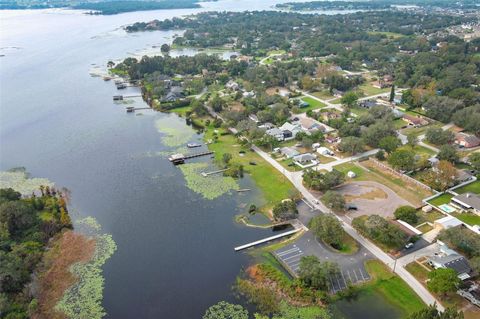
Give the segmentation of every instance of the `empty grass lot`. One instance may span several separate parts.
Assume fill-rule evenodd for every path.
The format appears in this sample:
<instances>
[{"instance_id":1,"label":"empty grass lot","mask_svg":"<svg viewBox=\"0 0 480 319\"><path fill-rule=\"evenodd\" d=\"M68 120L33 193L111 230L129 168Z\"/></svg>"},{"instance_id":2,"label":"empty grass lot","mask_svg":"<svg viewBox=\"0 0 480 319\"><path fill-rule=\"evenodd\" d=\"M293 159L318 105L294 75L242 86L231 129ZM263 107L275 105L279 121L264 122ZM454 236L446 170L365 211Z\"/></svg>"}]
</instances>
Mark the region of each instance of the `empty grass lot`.
<instances>
[{"instance_id":1,"label":"empty grass lot","mask_svg":"<svg viewBox=\"0 0 480 319\"><path fill-rule=\"evenodd\" d=\"M450 201L453 196L452 194L446 193L445 193L429 201L428 202L428 203L438 207L439 206L441 205L450 203Z\"/></svg>"},{"instance_id":2,"label":"empty grass lot","mask_svg":"<svg viewBox=\"0 0 480 319\"><path fill-rule=\"evenodd\" d=\"M453 190L457 193L462 194L469 192L477 194L480 194L480 181L478 180L474 182L460 188Z\"/></svg>"},{"instance_id":3,"label":"empty grass lot","mask_svg":"<svg viewBox=\"0 0 480 319\"><path fill-rule=\"evenodd\" d=\"M209 145L209 149L215 152L215 159L221 161L224 153L230 153L232 156L232 160L243 165L246 173L248 173L262 192L266 201L266 208L270 208L275 204L286 198L290 198L297 195L297 192L293 185L278 171L254 152L250 151L248 147L241 146L237 138L229 134L227 135L219 136L218 141ZM213 128L209 128L204 135L206 140L213 138ZM240 156L239 151L245 151L244 156ZM255 162L257 165L250 165L250 162Z\"/></svg>"},{"instance_id":4,"label":"empty grass lot","mask_svg":"<svg viewBox=\"0 0 480 319\"><path fill-rule=\"evenodd\" d=\"M372 282L362 287L361 290L376 292L382 294L388 302L398 307L407 315L420 310L426 306L423 302L409 286L399 277L391 272L384 264L377 260L370 260L366 262L366 268L368 272L373 278Z\"/></svg>"},{"instance_id":5,"label":"empty grass lot","mask_svg":"<svg viewBox=\"0 0 480 319\"><path fill-rule=\"evenodd\" d=\"M480 225L480 216L477 215L472 213L453 213L455 214L451 214L463 222L467 224L472 226L476 225Z\"/></svg>"},{"instance_id":6,"label":"empty grass lot","mask_svg":"<svg viewBox=\"0 0 480 319\"><path fill-rule=\"evenodd\" d=\"M302 97L301 100L309 104L309 106L307 107L301 108L300 110L302 113L311 110L319 109L325 107L326 105L319 101L310 97Z\"/></svg>"}]
</instances>

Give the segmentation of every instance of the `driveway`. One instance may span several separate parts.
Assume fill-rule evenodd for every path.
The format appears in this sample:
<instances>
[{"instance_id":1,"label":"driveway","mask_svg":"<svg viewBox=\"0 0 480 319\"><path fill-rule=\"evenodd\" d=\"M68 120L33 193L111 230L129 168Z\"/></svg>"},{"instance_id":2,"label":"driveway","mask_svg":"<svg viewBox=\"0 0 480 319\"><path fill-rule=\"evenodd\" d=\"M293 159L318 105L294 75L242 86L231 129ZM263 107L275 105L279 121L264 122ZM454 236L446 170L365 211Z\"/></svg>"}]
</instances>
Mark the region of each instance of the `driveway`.
<instances>
[{"instance_id":1,"label":"driveway","mask_svg":"<svg viewBox=\"0 0 480 319\"><path fill-rule=\"evenodd\" d=\"M350 210L346 215L351 219L364 215L371 215L376 214L386 218L392 217L395 210L400 206L408 205L415 206L399 196L389 188L382 184L371 181L357 181L344 184L335 189L335 190L343 194L348 204L356 205L357 210Z\"/></svg>"}]
</instances>

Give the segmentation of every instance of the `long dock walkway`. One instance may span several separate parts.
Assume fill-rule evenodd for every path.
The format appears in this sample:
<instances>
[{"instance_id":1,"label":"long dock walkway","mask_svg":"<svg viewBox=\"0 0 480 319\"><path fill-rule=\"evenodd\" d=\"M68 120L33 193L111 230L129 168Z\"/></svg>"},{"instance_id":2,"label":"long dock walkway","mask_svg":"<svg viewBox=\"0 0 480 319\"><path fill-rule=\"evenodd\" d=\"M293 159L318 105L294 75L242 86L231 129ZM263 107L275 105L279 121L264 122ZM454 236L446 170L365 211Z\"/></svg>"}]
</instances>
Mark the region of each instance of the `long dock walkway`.
<instances>
[{"instance_id":1,"label":"long dock walkway","mask_svg":"<svg viewBox=\"0 0 480 319\"><path fill-rule=\"evenodd\" d=\"M253 242L240 246L234 248L235 251L239 251L264 243L280 238L288 236L296 233L302 230L302 228L297 228L290 231L289 231L276 235L266 238Z\"/></svg>"}]
</instances>

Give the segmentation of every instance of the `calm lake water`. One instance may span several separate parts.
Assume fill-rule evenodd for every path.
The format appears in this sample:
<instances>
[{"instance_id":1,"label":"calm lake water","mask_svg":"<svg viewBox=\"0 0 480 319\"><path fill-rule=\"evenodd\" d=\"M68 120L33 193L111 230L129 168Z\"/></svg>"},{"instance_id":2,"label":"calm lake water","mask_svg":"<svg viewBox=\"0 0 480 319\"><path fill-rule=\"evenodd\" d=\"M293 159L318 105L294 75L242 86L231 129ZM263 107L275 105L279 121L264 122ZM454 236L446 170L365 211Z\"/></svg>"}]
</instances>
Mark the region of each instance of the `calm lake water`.
<instances>
[{"instance_id":1,"label":"calm lake water","mask_svg":"<svg viewBox=\"0 0 480 319\"><path fill-rule=\"evenodd\" d=\"M258 193L225 195L212 202L189 190L180 171L156 153L171 149L162 144L161 137L154 124L158 120L168 117L170 121L185 121L172 115L144 111L143 116L127 115L123 107L112 103L112 96L118 93L113 84L90 76L89 71L96 67L104 67L107 61L120 59L171 41L174 32L154 32L127 34L120 27L134 22L168 18L209 10L238 10L267 9L279 1L228 0L204 4L203 9L139 12L110 16L90 16L67 10L44 10L0 11L0 69L0 170L23 166L35 177L45 177L71 190L74 217L94 216L117 243L118 249L104 267L105 282L104 303L108 318L200 318L207 307L221 300L232 300L231 286L241 268L248 264L248 256L234 252L232 247L269 235L271 231L246 228L235 223L233 217L243 211L242 205L258 200ZM249 179L244 178L242 187L256 188ZM126 93L135 93L137 89L129 88Z\"/></svg>"}]
</instances>

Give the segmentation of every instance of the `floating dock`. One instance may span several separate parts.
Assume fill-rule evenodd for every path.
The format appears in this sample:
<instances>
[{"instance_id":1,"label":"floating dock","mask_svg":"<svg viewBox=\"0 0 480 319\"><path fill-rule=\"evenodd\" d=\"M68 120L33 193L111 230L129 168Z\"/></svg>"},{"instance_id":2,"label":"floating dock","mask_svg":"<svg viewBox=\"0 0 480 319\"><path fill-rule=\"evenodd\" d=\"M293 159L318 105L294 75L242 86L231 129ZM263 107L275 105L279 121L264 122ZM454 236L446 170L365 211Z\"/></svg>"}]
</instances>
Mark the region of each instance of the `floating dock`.
<instances>
[{"instance_id":1,"label":"floating dock","mask_svg":"<svg viewBox=\"0 0 480 319\"><path fill-rule=\"evenodd\" d=\"M289 231L273 236L263 239L253 242L240 246L234 248L235 251L238 251L246 249L264 243L280 238L288 236L296 233L302 230L302 228L296 228L296 229Z\"/></svg>"},{"instance_id":2,"label":"floating dock","mask_svg":"<svg viewBox=\"0 0 480 319\"><path fill-rule=\"evenodd\" d=\"M218 170L210 172L203 172L200 174L204 177L208 177L207 176L215 174L224 172L228 170L229 169L220 169L222 170Z\"/></svg>"}]
</instances>

